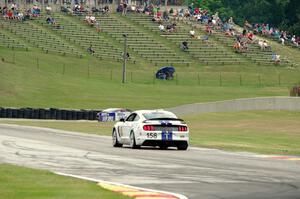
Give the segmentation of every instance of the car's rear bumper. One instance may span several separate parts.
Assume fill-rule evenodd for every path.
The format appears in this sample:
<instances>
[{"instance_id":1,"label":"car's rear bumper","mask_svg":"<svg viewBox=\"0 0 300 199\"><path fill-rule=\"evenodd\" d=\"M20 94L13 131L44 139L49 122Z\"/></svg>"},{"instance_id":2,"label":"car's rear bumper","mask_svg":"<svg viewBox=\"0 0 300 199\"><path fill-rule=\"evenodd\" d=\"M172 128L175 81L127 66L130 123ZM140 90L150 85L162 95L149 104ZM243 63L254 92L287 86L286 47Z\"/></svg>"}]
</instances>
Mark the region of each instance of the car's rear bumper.
<instances>
[{"instance_id":1,"label":"car's rear bumper","mask_svg":"<svg viewBox=\"0 0 300 199\"><path fill-rule=\"evenodd\" d=\"M145 140L142 144L142 146L160 146L177 147L178 145L187 144L188 146L188 141L182 140L167 140L169 141L163 140Z\"/></svg>"}]
</instances>

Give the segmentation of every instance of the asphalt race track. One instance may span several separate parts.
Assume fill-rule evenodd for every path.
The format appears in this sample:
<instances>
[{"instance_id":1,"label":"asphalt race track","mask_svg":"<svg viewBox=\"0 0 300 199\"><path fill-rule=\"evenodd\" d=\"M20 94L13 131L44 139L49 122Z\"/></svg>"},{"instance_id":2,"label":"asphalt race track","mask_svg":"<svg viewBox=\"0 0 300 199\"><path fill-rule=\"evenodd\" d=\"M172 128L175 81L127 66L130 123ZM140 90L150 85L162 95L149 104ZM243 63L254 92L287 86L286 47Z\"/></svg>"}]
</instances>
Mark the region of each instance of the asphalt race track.
<instances>
[{"instance_id":1,"label":"asphalt race track","mask_svg":"<svg viewBox=\"0 0 300 199\"><path fill-rule=\"evenodd\" d=\"M213 149L189 148L188 151L164 150L149 148L137 150L126 148L113 148L109 137L71 133L39 128L23 127L11 125L0 125L0 163L11 163L28 167L45 169L53 171L60 172L127 184L141 187L173 192L182 194L191 199L253 199L257 198L264 199L300 199L300 159L296 158L294 160L277 159L246 153L231 153Z\"/></svg>"}]
</instances>

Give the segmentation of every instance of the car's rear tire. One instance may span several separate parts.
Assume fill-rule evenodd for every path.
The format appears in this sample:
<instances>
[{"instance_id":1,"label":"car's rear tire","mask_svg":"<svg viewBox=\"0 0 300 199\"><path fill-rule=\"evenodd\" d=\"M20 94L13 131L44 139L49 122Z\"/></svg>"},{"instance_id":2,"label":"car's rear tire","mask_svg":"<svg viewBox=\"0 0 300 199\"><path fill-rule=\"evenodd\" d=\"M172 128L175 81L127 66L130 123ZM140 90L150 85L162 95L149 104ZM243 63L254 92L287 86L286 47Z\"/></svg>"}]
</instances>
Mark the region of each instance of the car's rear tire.
<instances>
[{"instance_id":1,"label":"car's rear tire","mask_svg":"<svg viewBox=\"0 0 300 199\"><path fill-rule=\"evenodd\" d=\"M177 147L178 150L187 150L188 146L188 143L180 143L182 144L178 144Z\"/></svg>"},{"instance_id":2,"label":"car's rear tire","mask_svg":"<svg viewBox=\"0 0 300 199\"><path fill-rule=\"evenodd\" d=\"M135 149L139 149L140 147L140 146L136 144L135 135L133 131L130 133L130 146L129 144L130 148Z\"/></svg>"},{"instance_id":3,"label":"car's rear tire","mask_svg":"<svg viewBox=\"0 0 300 199\"><path fill-rule=\"evenodd\" d=\"M114 129L112 133L112 137L113 147L122 147L123 146L118 140L118 138L116 130Z\"/></svg>"}]
</instances>

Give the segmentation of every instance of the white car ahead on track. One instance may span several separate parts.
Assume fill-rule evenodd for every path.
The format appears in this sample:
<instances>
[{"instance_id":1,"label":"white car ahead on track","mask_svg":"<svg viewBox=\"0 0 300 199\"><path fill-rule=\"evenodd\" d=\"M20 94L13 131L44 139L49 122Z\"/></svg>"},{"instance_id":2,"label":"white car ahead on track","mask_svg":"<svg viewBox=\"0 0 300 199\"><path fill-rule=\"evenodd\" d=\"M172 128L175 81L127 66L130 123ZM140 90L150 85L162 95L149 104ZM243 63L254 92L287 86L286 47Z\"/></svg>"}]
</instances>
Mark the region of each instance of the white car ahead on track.
<instances>
[{"instance_id":1,"label":"white car ahead on track","mask_svg":"<svg viewBox=\"0 0 300 199\"><path fill-rule=\"evenodd\" d=\"M185 122L177 117L176 115L170 112L162 110L140 110L131 113L126 119L122 119L114 125L112 134L113 144L114 147L122 147L124 143L124 145L128 145L132 148L140 148L140 146L158 146L162 149L166 149L169 147L177 147L178 150L185 150L188 148L189 138L189 131L187 126Z\"/></svg>"}]
</instances>

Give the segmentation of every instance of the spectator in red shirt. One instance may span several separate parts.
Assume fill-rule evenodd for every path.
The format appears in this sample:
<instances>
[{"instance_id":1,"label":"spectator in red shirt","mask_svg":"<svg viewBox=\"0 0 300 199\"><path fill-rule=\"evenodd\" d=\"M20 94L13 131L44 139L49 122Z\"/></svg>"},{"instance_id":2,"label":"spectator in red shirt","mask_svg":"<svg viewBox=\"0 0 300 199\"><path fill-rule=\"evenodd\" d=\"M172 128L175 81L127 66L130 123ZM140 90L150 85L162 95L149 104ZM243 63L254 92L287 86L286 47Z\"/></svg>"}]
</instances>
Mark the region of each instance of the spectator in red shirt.
<instances>
[{"instance_id":1,"label":"spectator in red shirt","mask_svg":"<svg viewBox=\"0 0 300 199\"><path fill-rule=\"evenodd\" d=\"M8 10L7 15L8 20L9 19L13 19L13 12L10 10Z\"/></svg>"}]
</instances>

